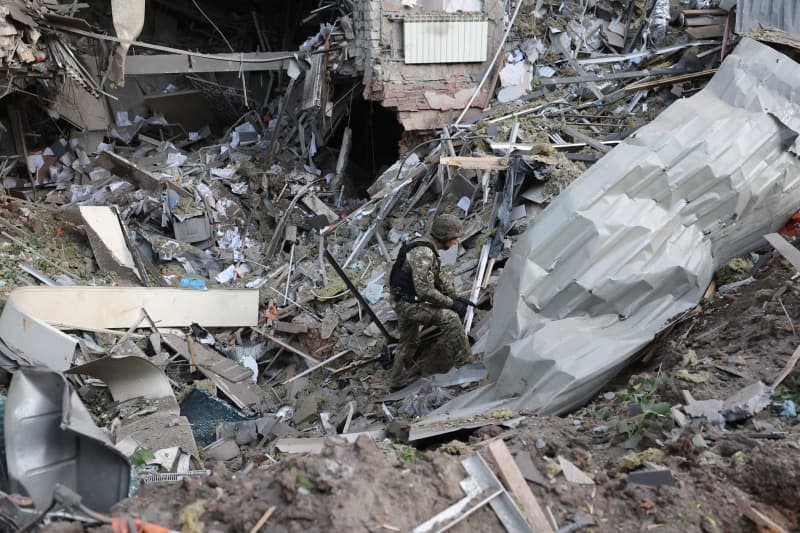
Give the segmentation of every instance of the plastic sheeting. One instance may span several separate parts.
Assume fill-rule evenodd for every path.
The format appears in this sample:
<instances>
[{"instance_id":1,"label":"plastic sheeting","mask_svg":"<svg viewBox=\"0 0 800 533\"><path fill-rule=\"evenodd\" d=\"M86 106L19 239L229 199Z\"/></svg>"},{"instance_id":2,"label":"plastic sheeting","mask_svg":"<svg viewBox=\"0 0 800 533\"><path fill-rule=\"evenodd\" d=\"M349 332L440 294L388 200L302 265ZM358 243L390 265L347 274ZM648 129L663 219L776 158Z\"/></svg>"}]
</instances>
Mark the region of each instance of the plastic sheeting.
<instances>
[{"instance_id":1,"label":"plastic sheeting","mask_svg":"<svg viewBox=\"0 0 800 533\"><path fill-rule=\"evenodd\" d=\"M488 333L481 341L492 384L453 400L423 421L421 425L496 408L499 400L512 409L528 408L543 414L561 414L584 404L673 318L697 305L718 266L765 243L762 236L780 227L800 205L800 161L793 152L800 127L800 66L787 57L755 41L744 39L703 91L690 98L677 101L660 116L608 154L562 193L515 245L495 295L496 305Z\"/></svg>"}]
</instances>

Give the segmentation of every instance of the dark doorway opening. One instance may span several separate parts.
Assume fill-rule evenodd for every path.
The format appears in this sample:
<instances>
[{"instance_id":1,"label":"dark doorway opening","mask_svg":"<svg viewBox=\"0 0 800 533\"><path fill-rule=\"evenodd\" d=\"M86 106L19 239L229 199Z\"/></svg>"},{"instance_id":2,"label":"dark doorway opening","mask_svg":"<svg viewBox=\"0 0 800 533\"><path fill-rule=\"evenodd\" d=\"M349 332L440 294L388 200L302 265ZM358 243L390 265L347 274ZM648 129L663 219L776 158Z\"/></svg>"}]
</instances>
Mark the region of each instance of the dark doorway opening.
<instances>
[{"instance_id":1,"label":"dark doorway opening","mask_svg":"<svg viewBox=\"0 0 800 533\"><path fill-rule=\"evenodd\" d=\"M383 171L396 162L399 156L399 145L404 130L398 120L396 112L385 108L376 103L366 100L360 95L354 95L349 120L346 120L334 137L340 142L345 128L348 124L352 131L352 146L347 173L349 184L354 194L363 195L366 190Z\"/></svg>"}]
</instances>

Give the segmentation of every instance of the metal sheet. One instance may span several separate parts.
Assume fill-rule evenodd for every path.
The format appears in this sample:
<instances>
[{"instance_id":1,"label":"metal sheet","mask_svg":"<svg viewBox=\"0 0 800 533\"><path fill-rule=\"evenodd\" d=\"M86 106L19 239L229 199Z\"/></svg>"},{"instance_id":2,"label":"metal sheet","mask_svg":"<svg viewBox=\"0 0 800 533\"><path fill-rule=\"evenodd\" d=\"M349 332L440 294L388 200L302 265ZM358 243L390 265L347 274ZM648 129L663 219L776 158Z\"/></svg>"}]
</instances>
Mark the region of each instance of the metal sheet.
<instances>
[{"instance_id":1,"label":"metal sheet","mask_svg":"<svg viewBox=\"0 0 800 533\"><path fill-rule=\"evenodd\" d=\"M59 483L79 493L87 506L101 512L108 512L113 504L127 496L130 482L130 466L126 458L112 446L107 435L97 427L79 398L60 374L44 369L26 369L15 372L9 390L4 419L5 444L11 492L31 495L37 509L45 509L52 503L54 484Z\"/></svg>"},{"instance_id":2,"label":"metal sheet","mask_svg":"<svg viewBox=\"0 0 800 533\"><path fill-rule=\"evenodd\" d=\"M479 453L462 460L462 466L484 492L493 492L501 489L503 493L489 502L498 518L509 533L527 533L533 531L514 500L505 489L481 455Z\"/></svg>"},{"instance_id":3,"label":"metal sheet","mask_svg":"<svg viewBox=\"0 0 800 533\"><path fill-rule=\"evenodd\" d=\"M543 414L565 413L585 403L672 319L698 304L715 270L731 258L763 245L763 235L779 229L800 204L800 161L795 154L800 122L797 106L800 66L791 59L756 41L744 38L705 89L690 98L679 100L608 154L559 195L516 244L501 277L494 299L506 304L495 309L485 341L486 362L492 384L450 401L430 417L460 417L485 411L488 403L502 400L512 409L527 408Z\"/></svg>"},{"instance_id":4,"label":"metal sheet","mask_svg":"<svg viewBox=\"0 0 800 533\"><path fill-rule=\"evenodd\" d=\"M737 33L753 32L763 28L770 28L782 30L791 33L800 34L800 3L795 1L777 0L738 0L736 23L735 29Z\"/></svg>"},{"instance_id":5,"label":"metal sheet","mask_svg":"<svg viewBox=\"0 0 800 533\"><path fill-rule=\"evenodd\" d=\"M169 380L163 371L146 359L134 356L126 357L104 357L70 369L67 373L91 376L106 382L115 401L122 402L135 398L156 399L167 397L175 397Z\"/></svg>"}]
</instances>

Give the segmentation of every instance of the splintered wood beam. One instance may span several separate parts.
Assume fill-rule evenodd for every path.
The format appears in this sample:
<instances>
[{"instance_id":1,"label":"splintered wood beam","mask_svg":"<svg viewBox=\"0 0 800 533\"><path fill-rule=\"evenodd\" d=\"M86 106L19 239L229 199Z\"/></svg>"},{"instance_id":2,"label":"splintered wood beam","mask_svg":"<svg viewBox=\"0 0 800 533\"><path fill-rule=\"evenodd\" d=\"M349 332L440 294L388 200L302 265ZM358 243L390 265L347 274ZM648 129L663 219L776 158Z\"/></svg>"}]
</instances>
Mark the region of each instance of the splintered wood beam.
<instances>
[{"instance_id":1,"label":"splintered wood beam","mask_svg":"<svg viewBox=\"0 0 800 533\"><path fill-rule=\"evenodd\" d=\"M487 450L499 472L500 477L519 505L523 513L536 533L552 533L553 529L537 499L532 492L503 440L499 439L492 442L487 446Z\"/></svg>"},{"instance_id":2,"label":"splintered wood beam","mask_svg":"<svg viewBox=\"0 0 800 533\"><path fill-rule=\"evenodd\" d=\"M800 359L800 346L794 352L787 364L779 376L775 380L772 385L773 389L777 388L786 378L790 374L791 374Z\"/></svg>"},{"instance_id":3,"label":"splintered wood beam","mask_svg":"<svg viewBox=\"0 0 800 533\"><path fill-rule=\"evenodd\" d=\"M724 24L717 24L717 25L689 27L684 32L694 40L699 40L713 38L722 37L724 33Z\"/></svg>"},{"instance_id":4,"label":"splintered wood beam","mask_svg":"<svg viewBox=\"0 0 800 533\"><path fill-rule=\"evenodd\" d=\"M572 126L566 125L562 125L560 128L563 132L570 136L576 141L585 143L604 154L610 152L612 148L609 147L589 136L584 134Z\"/></svg>"},{"instance_id":5,"label":"splintered wood beam","mask_svg":"<svg viewBox=\"0 0 800 533\"><path fill-rule=\"evenodd\" d=\"M738 499L738 505L744 515L756 524L758 531L770 533L788 533L788 531L769 517L757 509L750 503L742 499Z\"/></svg>"},{"instance_id":6,"label":"splintered wood beam","mask_svg":"<svg viewBox=\"0 0 800 533\"><path fill-rule=\"evenodd\" d=\"M709 70L664 78L657 80L629 85L623 89L627 92L636 91L660 86L689 81L705 77L711 76L717 72L717 69L709 69Z\"/></svg>"},{"instance_id":7,"label":"splintered wood beam","mask_svg":"<svg viewBox=\"0 0 800 533\"><path fill-rule=\"evenodd\" d=\"M482 170L504 170L508 167L507 158L495 156L482 156L478 157L460 156L450 156L446 157L441 157L439 161L441 165L449 166L463 169Z\"/></svg>"}]
</instances>

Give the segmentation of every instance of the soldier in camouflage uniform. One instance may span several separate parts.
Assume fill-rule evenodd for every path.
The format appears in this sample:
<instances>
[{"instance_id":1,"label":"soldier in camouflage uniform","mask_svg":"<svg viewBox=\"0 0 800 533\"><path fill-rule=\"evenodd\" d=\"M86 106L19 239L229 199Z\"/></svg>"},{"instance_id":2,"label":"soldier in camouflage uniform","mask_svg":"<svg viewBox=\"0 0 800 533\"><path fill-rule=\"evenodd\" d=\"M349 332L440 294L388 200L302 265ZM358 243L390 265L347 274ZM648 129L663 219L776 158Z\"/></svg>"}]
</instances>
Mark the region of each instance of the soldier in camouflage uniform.
<instances>
[{"instance_id":1,"label":"soldier in camouflage uniform","mask_svg":"<svg viewBox=\"0 0 800 533\"><path fill-rule=\"evenodd\" d=\"M438 252L458 244L458 240L463 234L463 226L460 220L452 215L440 215L434 220L431 236L413 240L402 246L391 273L390 281L392 305L398 317L399 341L390 375L390 386L395 387L402 386L406 379L405 368L407 361L414 358L420 343L420 327L437 326L441 332L433 348L422 370L424 374L446 371L456 363L467 362L471 352L461 320L466 313L468 301L457 297L452 281L441 268Z\"/></svg>"}]
</instances>

